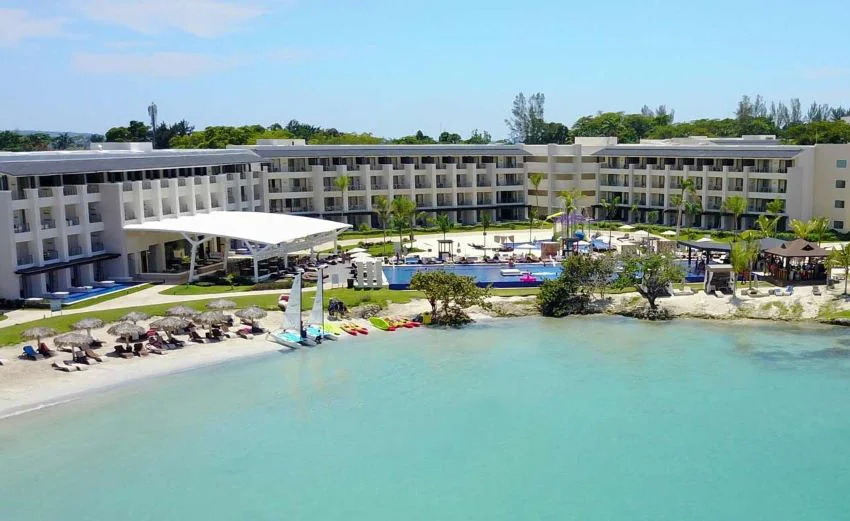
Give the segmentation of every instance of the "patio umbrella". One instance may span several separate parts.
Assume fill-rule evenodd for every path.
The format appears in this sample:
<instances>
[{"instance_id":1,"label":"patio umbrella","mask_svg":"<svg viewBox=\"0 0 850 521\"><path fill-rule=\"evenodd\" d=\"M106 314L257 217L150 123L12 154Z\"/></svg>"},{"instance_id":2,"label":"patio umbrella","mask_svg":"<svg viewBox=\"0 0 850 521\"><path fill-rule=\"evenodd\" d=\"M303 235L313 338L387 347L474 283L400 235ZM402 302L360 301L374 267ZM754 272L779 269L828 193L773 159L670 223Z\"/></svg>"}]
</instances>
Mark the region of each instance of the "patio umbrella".
<instances>
[{"instance_id":1,"label":"patio umbrella","mask_svg":"<svg viewBox=\"0 0 850 521\"><path fill-rule=\"evenodd\" d=\"M120 320L124 322L130 322L134 324L139 321L150 319L150 315L147 313L139 311L133 311L123 316Z\"/></svg>"},{"instance_id":2,"label":"patio umbrella","mask_svg":"<svg viewBox=\"0 0 850 521\"><path fill-rule=\"evenodd\" d=\"M101 328L104 324L104 321L98 318L90 317L89 318L85 318L71 325L72 329L79 331L80 330L85 330L90 342L91 340L91 329Z\"/></svg>"},{"instance_id":3,"label":"patio umbrella","mask_svg":"<svg viewBox=\"0 0 850 521\"><path fill-rule=\"evenodd\" d=\"M623 231L628 231L636 229L634 228L636 227L627 224L621 225L623 226L618 227L618 230Z\"/></svg>"},{"instance_id":4,"label":"patio umbrella","mask_svg":"<svg viewBox=\"0 0 850 521\"><path fill-rule=\"evenodd\" d=\"M129 346L131 339L140 337L140 336L145 334L147 330L143 327L130 322L119 322L108 329L107 333L114 336L119 337Z\"/></svg>"},{"instance_id":5,"label":"patio umbrella","mask_svg":"<svg viewBox=\"0 0 850 521\"><path fill-rule=\"evenodd\" d=\"M701 238L696 240L695 242L712 242L712 239L709 237L703 237Z\"/></svg>"},{"instance_id":6,"label":"patio umbrella","mask_svg":"<svg viewBox=\"0 0 850 521\"><path fill-rule=\"evenodd\" d=\"M218 299L210 302L206 305L207 309L214 310L224 310L233 309L237 308L237 304L231 300L223 299Z\"/></svg>"},{"instance_id":7,"label":"patio umbrella","mask_svg":"<svg viewBox=\"0 0 850 521\"><path fill-rule=\"evenodd\" d=\"M207 311L198 315L198 316L194 319L210 328L209 327L215 324L225 322L226 318L223 312L216 310L211 311Z\"/></svg>"},{"instance_id":8,"label":"patio umbrella","mask_svg":"<svg viewBox=\"0 0 850 521\"><path fill-rule=\"evenodd\" d=\"M170 333L172 333L187 328L190 323L185 319L174 316L169 316L150 323L150 327Z\"/></svg>"},{"instance_id":9,"label":"patio umbrella","mask_svg":"<svg viewBox=\"0 0 850 521\"><path fill-rule=\"evenodd\" d=\"M363 253L367 252L367 250L363 248L358 247L354 247L346 252L350 254Z\"/></svg>"},{"instance_id":10,"label":"patio umbrella","mask_svg":"<svg viewBox=\"0 0 850 521\"><path fill-rule=\"evenodd\" d=\"M38 344L41 344L41 338L53 336L57 334L57 331L52 328L46 327L33 327L22 332L21 334L22 338L27 339L36 339Z\"/></svg>"},{"instance_id":11,"label":"patio umbrella","mask_svg":"<svg viewBox=\"0 0 850 521\"><path fill-rule=\"evenodd\" d=\"M241 310L236 311L234 314L238 317L242 319L247 320L253 325L255 321L263 318L267 316L267 312L264 310L256 306L251 306Z\"/></svg>"},{"instance_id":12,"label":"patio umbrella","mask_svg":"<svg viewBox=\"0 0 850 521\"><path fill-rule=\"evenodd\" d=\"M672 230L668 230L666 231L661 233L661 235L666 236L675 236L676 234L676 232Z\"/></svg>"},{"instance_id":13,"label":"patio umbrella","mask_svg":"<svg viewBox=\"0 0 850 521\"><path fill-rule=\"evenodd\" d=\"M193 308L186 306L182 305L178 305L170 308L166 311L166 315L170 316L183 317L194 317L199 316L200 312Z\"/></svg>"},{"instance_id":14,"label":"patio umbrella","mask_svg":"<svg viewBox=\"0 0 850 521\"><path fill-rule=\"evenodd\" d=\"M55 337L54 339L54 343L57 347L66 348L70 347L72 355L74 354L76 348L82 349L90 345L91 339L89 335L78 332L71 332Z\"/></svg>"}]
</instances>

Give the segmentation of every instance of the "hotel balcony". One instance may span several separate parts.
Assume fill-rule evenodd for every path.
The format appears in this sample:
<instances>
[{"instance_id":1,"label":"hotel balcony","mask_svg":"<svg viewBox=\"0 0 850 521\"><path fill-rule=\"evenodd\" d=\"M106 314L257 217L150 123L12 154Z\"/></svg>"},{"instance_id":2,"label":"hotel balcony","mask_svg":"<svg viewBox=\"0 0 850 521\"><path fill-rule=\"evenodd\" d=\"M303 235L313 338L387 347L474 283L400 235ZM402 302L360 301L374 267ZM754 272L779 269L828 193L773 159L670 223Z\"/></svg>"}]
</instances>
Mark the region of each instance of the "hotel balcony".
<instances>
[{"instance_id":1,"label":"hotel balcony","mask_svg":"<svg viewBox=\"0 0 850 521\"><path fill-rule=\"evenodd\" d=\"M57 250L45 250L43 253L43 258L45 262L54 261L58 260L59 259L59 255Z\"/></svg>"},{"instance_id":2,"label":"hotel balcony","mask_svg":"<svg viewBox=\"0 0 850 521\"><path fill-rule=\"evenodd\" d=\"M23 266L30 265L34 263L33 256L30 254L19 254L17 257L17 266Z\"/></svg>"},{"instance_id":3,"label":"hotel balcony","mask_svg":"<svg viewBox=\"0 0 850 521\"><path fill-rule=\"evenodd\" d=\"M15 233L26 233L30 231L30 227L28 223L24 223L20 224L14 224L13 228Z\"/></svg>"}]
</instances>

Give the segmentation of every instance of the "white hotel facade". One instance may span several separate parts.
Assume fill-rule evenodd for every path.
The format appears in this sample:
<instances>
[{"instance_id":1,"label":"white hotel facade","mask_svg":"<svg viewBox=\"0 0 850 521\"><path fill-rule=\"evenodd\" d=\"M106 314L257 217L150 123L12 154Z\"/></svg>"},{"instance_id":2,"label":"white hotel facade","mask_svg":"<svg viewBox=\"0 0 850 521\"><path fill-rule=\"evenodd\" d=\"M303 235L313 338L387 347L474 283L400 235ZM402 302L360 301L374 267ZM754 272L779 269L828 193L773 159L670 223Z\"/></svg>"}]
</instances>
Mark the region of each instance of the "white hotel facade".
<instances>
[{"instance_id":1,"label":"white hotel facade","mask_svg":"<svg viewBox=\"0 0 850 521\"><path fill-rule=\"evenodd\" d=\"M540 216L560 209L559 191L580 189L584 211L599 214L599 201L620 196L620 218L635 218L627 210L636 203L640 221L656 211L660 222L672 224L676 216L670 200L684 179L694 179L705 212L694 226L730 229L732 219L721 210L724 198L739 194L748 200L747 223L763 212L773 198L785 201L785 217L802 219L825 215L839 231L850 221L845 201L850 145L784 146L766 136L751 136L739 139L693 138L619 146L614 138L578 138L574 145L306 145L297 140L272 140L224 150L151 150L149 144L103 144L102 149L89 151L26 153L0 153L0 298L13 299L42 296L106 280L140 279L157 280L174 276L173 265L186 254L186 243L179 235L126 229L130 225L219 211L290 213L379 227L373 206L376 197L410 197L425 214L446 213L453 221L472 225L486 212L495 220L527 220L529 205L537 207ZM225 240L215 240L204 247L207 256L228 248ZM349 176L349 187L344 195L336 188L335 178ZM543 181L536 188L528 182L530 174L543 173Z\"/></svg>"}]
</instances>

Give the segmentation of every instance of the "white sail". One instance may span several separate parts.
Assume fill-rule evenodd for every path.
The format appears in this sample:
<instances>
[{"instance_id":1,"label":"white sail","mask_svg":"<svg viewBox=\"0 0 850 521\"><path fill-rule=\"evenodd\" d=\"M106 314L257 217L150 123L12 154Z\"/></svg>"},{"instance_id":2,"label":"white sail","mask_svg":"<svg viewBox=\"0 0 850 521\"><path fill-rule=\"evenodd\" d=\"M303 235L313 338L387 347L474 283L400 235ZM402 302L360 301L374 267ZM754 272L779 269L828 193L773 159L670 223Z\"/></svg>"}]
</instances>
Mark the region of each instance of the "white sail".
<instances>
[{"instance_id":1,"label":"white sail","mask_svg":"<svg viewBox=\"0 0 850 521\"><path fill-rule=\"evenodd\" d=\"M323 294L323 273L321 269L319 269L318 274L317 284L314 301L308 320L308 324L310 324L322 327L324 323Z\"/></svg>"},{"instance_id":2,"label":"white sail","mask_svg":"<svg viewBox=\"0 0 850 521\"><path fill-rule=\"evenodd\" d=\"M290 328L300 332L302 328L301 315L301 274L299 273L294 276L292 287L290 291L289 298L284 316L284 328Z\"/></svg>"}]
</instances>

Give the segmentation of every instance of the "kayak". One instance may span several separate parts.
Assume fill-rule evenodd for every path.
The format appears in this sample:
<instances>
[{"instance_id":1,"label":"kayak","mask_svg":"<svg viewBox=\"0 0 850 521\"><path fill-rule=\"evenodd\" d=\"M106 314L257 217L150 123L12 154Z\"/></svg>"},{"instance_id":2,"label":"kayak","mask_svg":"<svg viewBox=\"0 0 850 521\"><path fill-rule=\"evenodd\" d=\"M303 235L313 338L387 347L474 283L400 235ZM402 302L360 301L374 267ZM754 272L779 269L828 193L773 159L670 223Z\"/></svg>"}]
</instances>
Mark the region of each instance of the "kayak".
<instances>
[{"instance_id":1,"label":"kayak","mask_svg":"<svg viewBox=\"0 0 850 521\"><path fill-rule=\"evenodd\" d=\"M379 317L370 317L369 320L372 325L381 330L386 331L395 331L396 327L388 322L384 319Z\"/></svg>"},{"instance_id":2,"label":"kayak","mask_svg":"<svg viewBox=\"0 0 850 521\"><path fill-rule=\"evenodd\" d=\"M350 335L355 336L357 335L357 332L355 328L354 328L349 324L342 324L341 326L341 330Z\"/></svg>"},{"instance_id":3,"label":"kayak","mask_svg":"<svg viewBox=\"0 0 850 521\"><path fill-rule=\"evenodd\" d=\"M339 335L343 332L342 328L338 324L331 322L325 321L323 325L324 330L327 332Z\"/></svg>"}]
</instances>

